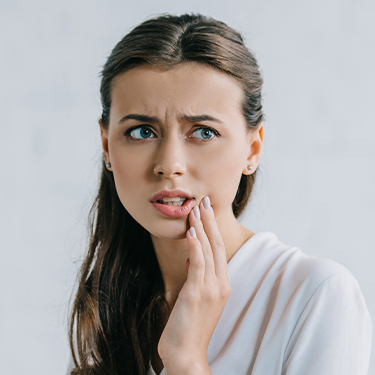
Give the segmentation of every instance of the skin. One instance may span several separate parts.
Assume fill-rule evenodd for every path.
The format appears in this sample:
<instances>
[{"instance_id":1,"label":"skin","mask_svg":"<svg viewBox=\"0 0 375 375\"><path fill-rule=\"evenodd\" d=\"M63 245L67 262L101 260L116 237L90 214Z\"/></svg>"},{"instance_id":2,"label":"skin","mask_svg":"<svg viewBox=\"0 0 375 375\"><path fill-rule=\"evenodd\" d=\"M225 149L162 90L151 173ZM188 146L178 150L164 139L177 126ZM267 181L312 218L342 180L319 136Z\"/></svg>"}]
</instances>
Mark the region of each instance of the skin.
<instances>
[{"instance_id":1,"label":"skin","mask_svg":"<svg viewBox=\"0 0 375 375\"><path fill-rule=\"evenodd\" d=\"M170 315L165 312L164 329L159 340L158 351L153 358L153 367L159 372L164 364L168 374L187 373L193 369L202 374L211 374L206 358L208 345L229 297L230 291L227 270L227 264L236 252L254 233L241 225L234 216L231 206L237 191L241 175L253 173L259 164L263 139L263 128L261 124L254 132L247 129L241 106L243 95L242 89L234 78L213 68L193 63L185 63L167 71L148 66L137 67L118 76L113 80L110 119L108 130L100 120L101 136L105 162L110 162L119 199L133 218L149 231L162 273L166 292L165 297L172 311ZM194 205L199 207L201 219L196 218L192 209L188 216L177 218L168 217L158 212L150 202L152 196L163 189L167 190L182 189L195 198ZM156 118L153 123L131 119L119 121L130 114L144 115ZM193 122L182 116L196 116L205 114L219 120ZM204 208L202 201L205 196L209 197L214 213ZM218 131L220 136L215 135L212 131L198 130L201 125ZM197 238L193 238L188 230L192 225L195 229ZM141 125L142 129L135 130L130 128ZM251 171L246 170L249 164L253 167Z\"/></svg>"}]
</instances>

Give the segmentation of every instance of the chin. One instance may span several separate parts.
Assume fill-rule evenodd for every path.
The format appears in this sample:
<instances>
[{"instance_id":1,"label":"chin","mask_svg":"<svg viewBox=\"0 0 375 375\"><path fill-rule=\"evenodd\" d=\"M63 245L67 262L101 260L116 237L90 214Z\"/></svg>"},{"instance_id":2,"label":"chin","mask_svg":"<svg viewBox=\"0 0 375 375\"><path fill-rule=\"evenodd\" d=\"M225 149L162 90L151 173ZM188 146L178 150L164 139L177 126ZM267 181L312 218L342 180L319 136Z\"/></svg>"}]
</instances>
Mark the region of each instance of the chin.
<instances>
[{"instance_id":1,"label":"chin","mask_svg":"<svg viewBox=\"0 0 375 375\"><path fill-rule=\"evenodd\" d=\"M157 238L161 238L165 239L174 240L186 239L186 233L188 229L189 228L185 225L181 225L179 222L180 225L171 225L165 224L160 227L156 228L150 228L149 232L153 236Z\"/></svg>"},{"instance_id":2,"label":"chin","mask_svg":"<svg viewBox=\"0 0 375 375\"><path fill-rule=\"evenodd\" d=\"M171 240L179 240L186 239L186 235L185 233L181 233L183 234L172 236L164 236L163 238Z\"/></svg>"},{"instance_id":3,"label":"chin","mask_svg":"<svg viewBox=\"0 0 375 375\"><path fill-rule=\"evenodd\" d=\"M175 240L186 239L186 231L181 232L173 231L166 232L164 231L155 231L155 234L153 234L155 237L160 238L172 240Z\"/></svg>"}]
</instances>

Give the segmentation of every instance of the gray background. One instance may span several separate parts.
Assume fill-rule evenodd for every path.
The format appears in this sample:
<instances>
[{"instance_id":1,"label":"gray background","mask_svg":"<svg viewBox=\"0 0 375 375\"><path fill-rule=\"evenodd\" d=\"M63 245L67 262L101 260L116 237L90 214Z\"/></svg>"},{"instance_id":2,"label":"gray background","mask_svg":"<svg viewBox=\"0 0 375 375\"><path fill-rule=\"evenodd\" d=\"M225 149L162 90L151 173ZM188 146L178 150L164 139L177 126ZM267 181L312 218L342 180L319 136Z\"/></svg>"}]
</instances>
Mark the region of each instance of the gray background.
<instances>
[{"instance_id":1,"label":"gray background","mask_svg":"<svg viewBox=\"0 0 375 375\"><path fill-rule=\"evenodd\" d=\"M2 166L0 198L1 215L0 310L0 373L5 374L61 374L65 372L69 356L66 330L67 306L86 244L86 216L95 193L101 156L98 119L101 113L98 74L112 48L129 29L151 16L163 13L200 12L224 21L244 34L247 46L255 52L264 76L265 139L259 177L254 195L242 222L253 231L273 231L285 244L301 247L306 254L332 259L347 267L358 280L374 322L375 318L374 277L374 250L375 200L374 196L375 172L374 88L375 84L375 2L358 0L270 1L119 1L74 1L0 0L0 79L1 129L0 145ZM373 355L369 374L375 374Z\"/></svg>"}]
</instances>

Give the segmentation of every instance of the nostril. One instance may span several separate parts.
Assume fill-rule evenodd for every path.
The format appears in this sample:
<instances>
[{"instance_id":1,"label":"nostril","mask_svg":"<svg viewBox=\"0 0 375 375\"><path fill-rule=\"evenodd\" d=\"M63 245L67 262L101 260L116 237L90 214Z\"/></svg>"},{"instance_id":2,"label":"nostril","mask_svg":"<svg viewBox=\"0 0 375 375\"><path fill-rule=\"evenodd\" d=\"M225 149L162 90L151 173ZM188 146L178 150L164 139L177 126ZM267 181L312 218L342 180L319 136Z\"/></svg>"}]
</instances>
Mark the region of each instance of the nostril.
<instances>
[{"instance_id":1,"label":"nostril","mask_svg":"<svg viewBox=\"0 0 375 375\"><path fill-rule=\"evenodd\" d=\"M179 163L175 163L172 165L165 166L159 165L155 166L154 169L154 173L159 176L164 175L167 177L179 176L184 174L186 170L185 171L185 167L181 164Z\"/></svg>"}]
</instances>

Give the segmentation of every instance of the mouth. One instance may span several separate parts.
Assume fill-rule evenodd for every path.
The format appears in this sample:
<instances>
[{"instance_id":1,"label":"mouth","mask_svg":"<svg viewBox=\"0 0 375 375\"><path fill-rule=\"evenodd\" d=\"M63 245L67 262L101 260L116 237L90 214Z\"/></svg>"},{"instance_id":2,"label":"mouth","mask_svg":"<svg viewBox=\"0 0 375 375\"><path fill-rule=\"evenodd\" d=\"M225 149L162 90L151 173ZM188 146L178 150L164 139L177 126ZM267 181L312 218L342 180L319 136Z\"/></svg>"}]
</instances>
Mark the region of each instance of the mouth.
<instances>
[{"instance_id":1,"label":"mouth","mask_svg":"<svg viewBox=\"0 0 375 375\"><path fill-rule=\"evenodd\" d=\"M153 204L157 202L163 204L167 204L171 203L173 204L182 205L186 199L193 199L193 197L188 193L182 190L177 189L175 190L163 190L153 195L150 200Z\"/></svg>"},{"instance_id":2,"label":"mouth","mask_svg":"<svg viewBox=\"0 0 375 375\"><path fill-rule=\"evenodd\" d=\"M174 197L172 201L171 198L166 199L164 196L164 198L157 200L152 203L156 210L163 215L174 218L179 218L187 216L190 212L193 207L195 199L194 198Z\"/></svg>"},{"instance_id":3,"label":"mouth","mask_svg":"<svg viewBox=\"0 0 375 375\"><path fill-rule=\"evenodd\" d=\"M157 211L163 215L174 218L178 218L182 217L187 216L193 207L195 199L191 194L185 191L178 189L173 190L162 190L157 193L151 198L151 202Z\"/></svg>"}]
</instances>

